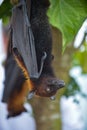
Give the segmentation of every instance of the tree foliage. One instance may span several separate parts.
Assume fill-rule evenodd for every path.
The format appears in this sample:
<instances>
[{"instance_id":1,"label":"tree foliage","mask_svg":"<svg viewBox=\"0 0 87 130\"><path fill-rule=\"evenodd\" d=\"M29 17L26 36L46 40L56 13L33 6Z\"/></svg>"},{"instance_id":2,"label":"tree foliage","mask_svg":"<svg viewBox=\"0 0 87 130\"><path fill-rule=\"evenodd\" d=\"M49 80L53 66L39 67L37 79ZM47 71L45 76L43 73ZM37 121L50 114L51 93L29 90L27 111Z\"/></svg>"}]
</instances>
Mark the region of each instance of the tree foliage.
<instances>
[{"instance_id":1,"label":"tree foliage","mask_svg":"<svg viewBox=\"0 0 87 130\"><path fill-rule=\"evenodd\" d=\"M6 18L9 17L11 14L12 5L11 5L9 0L4 0L0 7L0 18L4 19L8 19Z\"/></svg>"},{"instance_id":2,"label":"tree foliage","mask_svg":"<svg viewBox=\"0 0 87 130\"><path fill-rule=\"evenodd\" d=\"M51 5L48 11L48 14L50 21L51 24L59 29L60 29L61 33L62 31L63 41L63 47L66 47L67 44L71 43L75 36L77 32L81 26L83 22L87 17L87 0L50 0L51 4Z\"/></svg>"},{"instance_id":3,"label":"tree foliage","mask_svg":"<svg viewBox=\"0 0 87 130\"><path fill-rule=\"evenodd\" d=\"M87 73L87 42L86 41L82 42L84 43L80 48L80 49L73 54L72 65L73 66L80 66L82 69L82 73L85 74Z\"/></svg>"},{"instance_id":4,"label":"tree foliage","mask_svg":"<svg viewBox=\"0 0 87 130\"><path fill-rule=\"evenodd\" d=\"M63 40L63 49L65 49L66 45L72 42L75 36L82 24L85 19L86 19L87 15L87 0L50 0L51 5L50 6L48 11L47 14L49 18L50 23L54 26L58 28L62 32ZM4 0L4 1L0 7L0 18L6 19L6 17L8 17L11 13L12 5L11 7L10 0Z\"/></svg>"}]
</instances>

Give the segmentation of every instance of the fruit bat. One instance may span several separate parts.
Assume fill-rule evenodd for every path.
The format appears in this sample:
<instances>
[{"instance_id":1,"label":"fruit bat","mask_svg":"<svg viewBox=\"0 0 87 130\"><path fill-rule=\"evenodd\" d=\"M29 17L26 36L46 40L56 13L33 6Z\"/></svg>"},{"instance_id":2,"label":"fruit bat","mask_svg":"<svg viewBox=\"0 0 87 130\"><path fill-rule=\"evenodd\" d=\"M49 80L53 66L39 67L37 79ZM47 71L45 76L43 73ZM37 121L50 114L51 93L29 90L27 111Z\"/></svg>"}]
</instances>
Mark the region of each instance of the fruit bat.
<instances>
[{"instance_id":1,"label":"fruit bat","mask_svg":"<svg viewBox=\"0 0 87 130\"><path fill-rule=\"evenodd\" d=\"M20 112L26 112L26 109L24 107L24 103L26 99L26 95L28 94L29 88L28 86L31 85L29 82L28 78L27 80L19 66L17 64L15 60L14 61L14 57L10 51L10 49L8 49L8 52L7 57L5 63L5 74L4 89L2 100L3 102L7 103L8 115L7 117L10 118L8 117L13 117L18 115L22 113ZM51 93L54 94L55 94L56 90L56 89L51 90L51 92L50 94L50 88L51 87L47 88L45 86L45 84L43 88L43 86L37 89L36 93L39 93L39 96L43 96L47 94L49 98ZM41 92L46 88L46 90L47 92L44 91L44 93ZM50 98L54 99L54 97L52 97ZM59 81L54 80L57 82ZM43 82L45 82L44 79ZM51 84L52 86L52 83ZM29 96L30 98L30 95Z\"/></svg>"},{"instance_id":2,"label":"fruit bat","mask_svg":"<svg viewBox=\"0 0 87 130\"><path fill-rule=\"evenodd\" d=\"M14 88L16 88L16 90L15 92L12 86L13 85L9 86L8 93L10 92L12 93L10 89L14 92L14 94L10 94L12 95L12 99L10 95L10 97L8 101L7 99L9 114L11 116L17 115L23 111L24 111L23 102L24 104L26 94L29 99L36 95L44 97L51 97L51 99L54 99L54 95L56 94L57 90L61 88L65 85L64 81L56 79L54 75L50 66L52 59L53 61L53 56L50 54L49 53L51 53L51 47L45 44L46 39L43 34L42 37L44 38L44 46L42 46L41 44L39 48L38 44L36 47L36 41L38 38L37 36L38 32L37 30L37 35L35 32L33 28L34 28L32 20L32 16L33 10L31 10L31 5L33 8L33 2L35 2L39 7L39 3L42 4L40 8L42 8L44 7L44 11L46 9L45 7L49 5L48 2L46 5L46 0L44 4L44 0L39 1L35 0L29 2L29 0L20 0L18 4L17 4L13 7L12 12L11 22L8 30L10 31L10 48L11 52L14 56L16 61L24 74L25 78L26 79L24 83L20 85L20 84L15 86ZM48 25L45 29L49 31ZM51 39L51 35L46 38ZM21 88L19 92L18 91L20 87L18 86L21 86ZM36 23L35 27L36 26L40 23ZM17 78L21 77L20 74ZM8 86L8 80L7 82L7 88ZM52 44L49 41L50 45ZM43 26L42 24L41 29ZM38 12L39 11L35 12L38 13ZM28 4L31 3L30 5ZM43 11L42 9L40 10ZM46 46L46 48L44 47L45 46ZM31 26L32 24L32 28Z\"/></svg>"},{"instance_id":3,"label":"fruit bat","mask_svg":"<svg viewBox=\"0 0 87 130\"><path fill-rule=\"evenodd\" d=\"M8 50L8 54L4 65L5 69L5 74L4 89L3 93L2 102L3 102L7 103L8 115L8 117L13 116L19 115L21 112L26 111L26 110L23 105L25 100L25 96L28 91L26 79L23 74L23 73L19 67L18 66L15 60L14 59L13 55L9 52L9 48Z\"/></svg>"},{"instance_id":4,"label":"fruit bat","mask_svg":"<svg viewBox=\"0 0 87 130\"><path fill-rule=\"evenodd\" d=\"M12 11L12 15L10 27L11 33L11 46L13 53L14 54L18 64L20 64L21 61L22 65L21 66L19 65L24 70L25 74L25 76L29 77L30 80L35 82L36 81L40 78L41 78L41 75L43 68L47 55L48 54L44 51L43 50L42 55L40 61L39 60L40 64L38 67L38 63L37 60L39 56L36 54L35 45L34 35L33 34L30 22L31 7L30 7L32 2L30 0L30 2L26 0L20 0L18 4L15 6L14 7ZM50 78L50 84L54 86L55 86L55 91L65 85L63 81L60 81L54 78L52 82ZM40 91L38 90L33 90L40 88L35 86L37 86L35 83L34 87L31 92L35 91L36 94L48 97L48 95L51 96L52 94L40 94ZM44 86L42 90L43 90L44 93L45 88L45 82L48 82L49 77L46 80L45 78ZM27 1L30 8L27 12ZM33 94L32 92L31 95ZM43 1L42 2L43 4Z\"/></svg>"}]
</instances>

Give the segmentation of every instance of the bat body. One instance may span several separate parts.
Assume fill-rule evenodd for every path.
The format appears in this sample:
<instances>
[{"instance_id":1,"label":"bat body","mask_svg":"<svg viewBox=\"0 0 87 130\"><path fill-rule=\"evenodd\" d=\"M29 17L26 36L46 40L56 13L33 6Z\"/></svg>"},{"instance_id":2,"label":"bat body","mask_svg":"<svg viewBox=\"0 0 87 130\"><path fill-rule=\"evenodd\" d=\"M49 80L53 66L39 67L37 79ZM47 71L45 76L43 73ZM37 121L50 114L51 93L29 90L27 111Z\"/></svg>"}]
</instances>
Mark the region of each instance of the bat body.
<instances>
[{"instance_id":1,"label":"bat body","mask_svg":"<svg viewBox=\"0 0 87 130\"><path fill-rule=\"evenodd\" d=\"M49 0L31 0L31 7L30 5L30 1L28 0L26 0L26 7L24 0L19 0L23 2L18 4L14 7L13 12L11 23L11 46L12 52L19 66L22 70L27 80L21 85L21 88L19 92L17 91L19 90L15 89L12 99L10 98L9 97L8 105L9 115L12 116L16 115L24 111L23 105L24 101L25 98L29 91L29 98L31 98L34 94L39 96L46 97L51 97L55 95L58 89L63 87L65 85L63 81L61 80L56 79L51 65L53 59L52 52L52 39L51 28L49 24L47 15L46 14L47 10L49 6L50 5ZM26 12L27 8L28 10L26 14Z\"/></svg>"},{"instance_id":2,"label":"bat body","mask_svg":"<svg viewBox=\"0 0 87 130\"><path fill-rule=\"evenodd\" d=\"M7 103L7 107L8 111L9 112L8 117L11 116L15 116L19 114L24 111L25 111L25 109L23 105L25 101L26 97L24 96L28 93L29 89L28 86L29 84L28 79L27 81L23 73L19 67L18 66L13 56L9 51L9 50L8 48L8 53L7 58L5 62L5 74L4 89L2 100L2 101Z\"/></svg>"},{"instance_id":3,"label":"bat body","mask_svg":"<svg viewBox=\"0 0 87 130\"><path fill-rule=\"evenodd\" d=\"M32 89L32 91L35 91L36 92L37 91L37 95L44 95L45 97L48 97L47 93L46 94L40 94L38 92L36 89L41 87L43 91L44 90L46 92L45 87L41 87L41 86L46 86L47 87L47 80L45 80L46 82L44 82L44 85L41 85L43 83L43 79L46 79L50 80L51 77L51 81L53 76L53 80L58 80L54 78L55 77L55 75L54 76L53 69L52 70L51 63L52 63L52 34L51 34L51 28L49 22L48 22L48 18L46 14L48 8L49 6L49 1L46 1L46 0L31 0L31 2L29 0L26 0L26 4L25 3L24 0L21 0L23 2L18 4L19 5L14 8L14 10L13 10L13 16L12 16L12 49L13 49L13 52L18 62L18 63L22 69L24 69L25 74L25 72L27 77L29 77L30 80L32 81L34 86L31 87L34 88L34 90ZM61 88L61 86L64 86L64 84L62 80L61 83L59 82L59 84L56 85L59 90L59 86ZM53 84L53 86L55 86L55 83ZM52 93L49 95L52 96ZM22 24L20 24L22 20ZM36 87L40 85L40 87ZM28 11L25 10L29 9ZM30 3L31 3L31 6L30 6ZM55 90L55 87L54 87L54 90ZM17 19L16 21L15 19ZM42 93L42 91L41 92Z\"/></svg>"}]
</instances>

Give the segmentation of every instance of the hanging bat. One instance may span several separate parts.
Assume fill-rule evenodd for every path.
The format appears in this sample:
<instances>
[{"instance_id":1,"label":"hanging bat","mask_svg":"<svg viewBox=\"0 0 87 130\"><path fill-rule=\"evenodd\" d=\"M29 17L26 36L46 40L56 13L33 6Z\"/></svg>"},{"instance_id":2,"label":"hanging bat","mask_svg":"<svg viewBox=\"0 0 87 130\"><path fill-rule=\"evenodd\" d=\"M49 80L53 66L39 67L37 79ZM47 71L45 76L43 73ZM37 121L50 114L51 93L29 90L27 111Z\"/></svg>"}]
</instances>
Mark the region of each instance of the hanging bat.
<instances>
[{"instance_id":1,"label":"hanging bat","mask_svg":"<svg viewBox=\"0 0 87 130\"><path fill-rule=\"evenodd\" d=\"M18 4L13 7L12 12L12 16L9 31L10 29L10 45L12 53L14 56L19 66L22 70L26 79L27 79L21 87L21 91L19 93L13 94L16 95L14 99L15 100L12 107L9 107L8 106L10 115L13 116L20 110L14 106L20 105L23 111L23 109L24 98L25 98L27 94L29 99L36 95L44 97L51 97L51 99L54 99L54 95L56 94L57 90L61 88L65 85L64 81L60 80L57 79L54 74L51 64L53 59L52 52L52 40L51 27L50 27L46 13L49 6L49 1L43 0L31 0L33 1L25 0L20 0ZM18 104L16 104L17 98L19 98L19 100ZM8 104L10 104L12 103L12 99L11 101L9 100ZM14 112L12 111L14 108ZM28 93L29 91L29 95Z\"/></svg>"},{"instance_id":2,"label":"hanging bat","mask_svg":"<svg viewBox=\"0 0 87 130\"><path fill-rule=\"evenodd\" d=\"M31 1L27 0L20 0L20 2L14 7L12 12L11 27L11 34L12 48L13 54L14 54L19 65L24 71L25 76L29 78L29 79L32 83L33 84L31 92L33 92L38 95L43 96L50 97L48 96L53 96L54 92L52 93L50 90L50 94L47 94L46 91L47 86L54 86L52 89L54 88L56 94L57 89L58 89L64 86L64 82L55 78L51 65L52 59L52 53L51 55L52 49L52 38L50 26L48 22L48 17L47 19L46 12L48 7L48 3L46 6L47 1L43 0L35 0ZM27 10L28 7L28 12ZM44 80L44 85L43 83ZM41 90L42 88L42 92Z\"/></svg>"},{"instance_id":3,"label":"hanging bat","mask_svg":"<svg viewBox=\"0 0 87 130\"><path fill-rule=\"evenodd\" d=\"M6 103L7 103L7 107L8 113L7 117L9 118L10 117L14 117L22 113L22 112L26 112L27 111L24 106L24 102L26 101L26 95L28 94L29 88L28 86L32 84L29 83L29 80L24 77L26 76L24 76L22 71L21 70L18 66L15 60L14 59L13 55L9 52L9 48L8 50L8 53L7 58L5 62L5 75L4 90L2 101ZM42 97L43 96L41 90L42 92L42 87L43 89L44 90L43 86L37 89L37 90L40 96L40 93ZM46 89L47 92L43 93L44 94L48 93L47 94L48 98L50 95L50 88L51 87L47 88ZM51 89L52 93L55 92L54 90L52 91ZM43 81L44 83L44 80ZM53 100L53 97L52 98Z\"/></svg>"}]
</instances>

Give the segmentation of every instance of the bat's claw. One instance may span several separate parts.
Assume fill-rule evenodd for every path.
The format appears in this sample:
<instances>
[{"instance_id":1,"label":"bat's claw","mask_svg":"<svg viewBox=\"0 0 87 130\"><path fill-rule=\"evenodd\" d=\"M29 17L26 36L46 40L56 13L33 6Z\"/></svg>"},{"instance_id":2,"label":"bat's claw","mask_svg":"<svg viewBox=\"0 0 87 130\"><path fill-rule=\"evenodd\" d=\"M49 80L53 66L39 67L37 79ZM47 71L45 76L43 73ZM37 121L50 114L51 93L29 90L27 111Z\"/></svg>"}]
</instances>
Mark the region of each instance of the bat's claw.
<instances>
[{"instance_id":1,"label":"bat's claw","mask_svg":"<svg viewBox=\"0 0 87 130\"><path fill-rule=\"evenodd\" d=\"M56 99L55 96L51 96L50 98L51 100L55 100Z\"/></svg>"},{"instance_id":2,"label":"bat's claw","mask_svg":"<svg viewBox=\"0 0 87 130\"><path fill-rule=\"evenodd\" d=\"M29 92L28 97L28 99L32 99L34 97L35 93L36 92L33 91Z\"/></svg>"}]
</instances>

